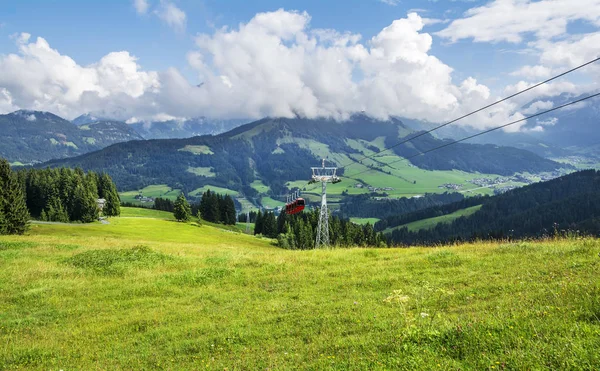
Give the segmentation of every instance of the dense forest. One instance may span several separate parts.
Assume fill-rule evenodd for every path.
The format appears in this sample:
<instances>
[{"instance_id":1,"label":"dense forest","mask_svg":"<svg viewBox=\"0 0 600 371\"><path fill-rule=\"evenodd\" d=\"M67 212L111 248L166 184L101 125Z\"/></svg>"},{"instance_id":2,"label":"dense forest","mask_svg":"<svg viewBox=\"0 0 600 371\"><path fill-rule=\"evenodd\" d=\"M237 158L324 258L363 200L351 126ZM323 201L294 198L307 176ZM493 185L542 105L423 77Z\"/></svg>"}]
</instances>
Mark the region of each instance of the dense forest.
<instances>
[{"instance_id":1,"label":"dense forest","mask_svg":"<svg viewBox=\"0 0 600 371\"><path fill-rule=\"evenodd\" d=\"M28 228L28 224L30 217L25 201L25 196L22 184L17 175L11 169L7 160L0 158L0 235L5 234L22 234L26 232Z\"/></svg>"},{"instance_id":2,"label":"dense forest","mask_svg":"<svg viewBox=\"0 0 600 371\"><path fill-rule=\"evenodd\" d=\"M120 216L120 200L114 183L108 174L99 174L92 172L85 173L81 168L73 169L61 168L59 169L31 169L19 171L17 174L24 188L27 207L32 217L43 221L62 222L81 222L88 223L97 220L99 216L98 199L101 198L106 200L102 213L106 216Z\"/></svg>"},{"instance_id":3,"label":"dense forest","mask_svg":"<svg viewBox=\"0 0 600 371\"><path fill-rule=\"evenodd\" d=\"M316 209L310 212L306 211L302 213L294 215L288 215L283 212L277 216L272 212L268 211L264 213L259 211L256 217L254 234L261 235L272 238L277 238L279 246L286 249L297 249L301 250L314 249L318 224L319 215L319 211ZM353 246L374 247L379 247L386 246L386 242L382 235L375 232L372 225L368 224L361 226L335 216L329 216L329 228L330 242L332 246L347 247Z\"/></svg>"},{"instance_id":4,"label":"dense forest","mask_svg":"<svg viewBox=\"0 0 600 371\"><path fill-rule=\"evenodd\" d=\"M192 203L190 206L190 214L196 216L197 216L206 221L219 224L231 225L235 225L237 220L235 204L233 198L229 195L221 195L207 189L203 194L199 202ZM154 209L170 212L175 212L177 202L162 198L156 198L154 201Z\"/></svg>"},{"instance_id":5,"label":"dense forest","mask_svg":"<svg viewBox=\"0 0 600 371\"><path fill-rule=\"evenodd\" d=\"M394 244L407 245L422 244L427 245L457 241L467 241L479 239L532 238L547 236L566 231L597 235L600 230L600 172L593 170L587 170L568 175L548 182L538 183L493 197L482 198L482 208L471 216L460 218L451 223L441 223L431 229L412 232L405 228L396 229L389 236ZM448 212L462 205L447 206ZM407 215L404 220L416 220L415 216ZM433 213L440 210L438 208L431 211Z\"/></svg>"},{"instance_id":6,"label":"dense forest","mask_svg":"<svg viewBox=\"0 0 600 371\"><path fill-rule=\"evenodd\" d=\"M409 213L420 210L461 201L465 198L461 193L453 192L455 193L431 194L426 194L420 197L393 199L386 199L384 194L367 194L350 196L346 197L341 205L340 210L341 215L347 217L379 218L380 219L401 214ZM381 198L379 200L374 198Z\"/></svg>"},{"instance_id":7,"label":"dense forest","mask_svg":"<svg viewBox=\"0 0 600 371\"><path fill-rule=\"evenodd\" d=\"M236 211L233 199L230 195L222 195L208 190L203 193L201 200L197 205L192 206L192 213L199 216L204 220L214 223L221 223L227 225L236 225Z\"/></svg>"},{"instance_id":8,"label":"dense forest","mask_svg":"<svg viewBox=\"0 0 600 371\"><path fill-rule=\"evenodd\" d=\"M13 172L7 160L0 158L0 234L23 234L27 229L30 218L46 221L57 222L80 222L89 223L98 219L100 211L98 201L99 197L106 200L102 212L106 216L120 216L120 202L116 187L111 178L107 174L85 173L80 169L30 169Z\"/></svg>"}]
</instances>

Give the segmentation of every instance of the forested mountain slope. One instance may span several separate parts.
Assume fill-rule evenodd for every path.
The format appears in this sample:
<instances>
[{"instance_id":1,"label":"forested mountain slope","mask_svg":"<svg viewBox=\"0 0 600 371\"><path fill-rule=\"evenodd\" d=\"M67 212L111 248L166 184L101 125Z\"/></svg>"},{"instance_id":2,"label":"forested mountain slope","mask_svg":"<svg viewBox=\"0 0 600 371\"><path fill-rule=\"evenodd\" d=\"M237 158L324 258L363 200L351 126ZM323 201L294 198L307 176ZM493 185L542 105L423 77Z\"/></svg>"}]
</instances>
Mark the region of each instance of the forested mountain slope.
<instances>
[{"instance_id":1,"label":"forested mountain slope","mask_svg":"<svg viewBox=\"0 0 600 371\"><path fill-rule=\"evenodd\" d=\"M399 120L379 121L358 114L345 122L321 119L317 120L301 119L277 119L269 118L245 125L218 136L206 136L183 139L136 141L114 145L97 152L74 158L49 162L49 166L80 166L88 170L106 170L115 180L121 190L138 189L151 184L165 184L189 192L205 185L212 185L240 191L249 196L257 192L249 185L256 180L261 180L275 194L284 193L286 182L309 179L311 166L319 166L321 158L327 157L328 161L340 165L355 161L367 153L375 153L394 143L414 133ZM426 156L415 158L412 162L417 166L432 170L456 169L465 171L498 174L511 174L524 171L538 172L554 170L563 166L529 152L508 147L503 147L461 144ZM397 160L401 156L408 156L444 143L428 134L414 142L395 148L396 155L387 152ZM374 158L359 165L387 175L391 173L383 158Z\"/></svg>"},{"instance_id":2,"label":"forested mountain slope","mask_svg":"<svg viewBox=\"0 0 600 371\"><path fill-rule=\"evenodd\" d=\"M52 159L75 156L98 150L112 144L132 140L143 138L124 123L116 121L106 121L94 122L86 125L78 126L60 117L48 112L30 111L21 110L5 115L0 115L0 157L6 158L12 163L19 163L26 164L43 162Z\"/></svg>"},{"instance_id":3,"label":"forested mountain slope","mask_svg":"<svg viewBox=\"0 0 600 371\"><path fill-rule=\"evenodd\" d=\"M404 244L432 244L460 240L514 237L518 238L551 235L559 231L578 231L582 233L596 234L600 233L600 171L586 170L549 181L535 184L492 197L470 200L468 204L463 201L456 206L467 207L479 203L483 205L480 210L468 217L462 217L449 224L439 224L433 229L411 232L404 228L396 229L390 235L394 242ZM376 229L389 228L419 219L408 215L388 218L376 224ZM432 209L430 213L425 210L415 214L422 218L429 218L439 212L451 212L458 208L451 205Z\"/></svg>"}]
</instances>

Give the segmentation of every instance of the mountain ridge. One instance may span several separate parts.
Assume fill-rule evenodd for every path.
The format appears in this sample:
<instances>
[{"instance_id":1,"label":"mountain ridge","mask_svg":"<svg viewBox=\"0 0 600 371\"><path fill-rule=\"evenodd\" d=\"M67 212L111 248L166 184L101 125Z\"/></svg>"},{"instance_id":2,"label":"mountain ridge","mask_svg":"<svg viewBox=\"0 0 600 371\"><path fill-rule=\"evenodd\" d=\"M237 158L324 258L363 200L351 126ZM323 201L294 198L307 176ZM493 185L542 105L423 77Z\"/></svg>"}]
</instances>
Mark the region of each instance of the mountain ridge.
<instances>
[{"instance_id":1,"label":"mountain ridge","mask_svg":"<svg viewBox=\"0 0 600 371\"><path fill-rule=\"evenodd\" d=\"M327 119L313 120L298 118L267 118L243 125L223 134L212 136L201 136L184 139L166 139L115 144L100 151L74 158L49 162L43 166L80 166L87 170L103 169L111 174L121 190L139 189L152 184L167 184L171 187L189 192L207 185L229 188L250 195L254 194L250 185L253 181L260 180L276 195L287 191L287 183L291 181L308 180L310 167L318 165L325 156L332 163L340 165L352 162L368 153L374 153L414 133L399 120L379 121L360 114L343 123ZM464 144L457 150L449 149L441 155L425 161L415 161L414 165L429 170L459 169L463 171L508 174L530 170L537 167L541 171L555 170L564 166L529 152L508 147L486 146ZM394 149L389 155L405 157L428 145L437 145L445 142L425 134L420 139ZM356 165L387 175L393 171L379 162L382 157ZM339 175L345 174L342 168Z\"/></svg>"}]
</instances>

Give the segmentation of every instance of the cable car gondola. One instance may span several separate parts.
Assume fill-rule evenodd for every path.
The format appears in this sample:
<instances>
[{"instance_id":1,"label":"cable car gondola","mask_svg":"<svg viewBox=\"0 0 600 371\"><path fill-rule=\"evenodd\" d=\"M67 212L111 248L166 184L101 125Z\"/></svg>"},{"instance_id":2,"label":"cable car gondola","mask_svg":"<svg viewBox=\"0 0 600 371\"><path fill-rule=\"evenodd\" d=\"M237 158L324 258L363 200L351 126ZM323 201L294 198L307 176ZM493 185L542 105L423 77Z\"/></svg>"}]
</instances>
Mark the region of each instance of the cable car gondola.
<instances>
[{"instance_id":1,"label":"cable car gondola","mask_svg":"<svg viewBox=\"0 0 600 371\"><path fill-rule=\"evenodd\" d=\"M302 198L298 198L291 202L286 204L286 208L285 210L286 214L291 215L297 214L303 211L305 207L305 200Z\"/></svg>"}]
</instances>

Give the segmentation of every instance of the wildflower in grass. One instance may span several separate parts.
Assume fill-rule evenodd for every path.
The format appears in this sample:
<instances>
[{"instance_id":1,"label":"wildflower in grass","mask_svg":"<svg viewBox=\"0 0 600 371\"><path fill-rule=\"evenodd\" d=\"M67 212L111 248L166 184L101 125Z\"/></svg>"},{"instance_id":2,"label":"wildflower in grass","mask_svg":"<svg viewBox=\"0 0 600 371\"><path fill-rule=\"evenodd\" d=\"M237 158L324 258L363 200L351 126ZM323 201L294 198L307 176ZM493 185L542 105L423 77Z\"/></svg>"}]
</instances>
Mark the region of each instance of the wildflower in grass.
<instances>
[{"instance_id":1,"label":"wildflower in grass","mask_svg":"<svg viewBox=\"0 0 600 371\"><path fill-rule=\"evenodd\" d=\"M429 314L424 312L421 312L420 314L422 318L425 318L429 316Z\"/></svg>"},{"instance_id":2,"label":"wildflower in grass","mask_svg":"<svg viewBox=\"0 0 600 371\"><path fill-rule=\"evenodd\" d=\"M405 295L403 295L402 290L394 290L385 300L384 298L384 302L389 303L404 303L408 301L409 300L409 296Z\"/></svg>"}]
</instances>

